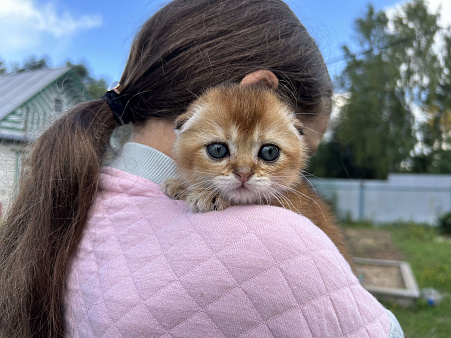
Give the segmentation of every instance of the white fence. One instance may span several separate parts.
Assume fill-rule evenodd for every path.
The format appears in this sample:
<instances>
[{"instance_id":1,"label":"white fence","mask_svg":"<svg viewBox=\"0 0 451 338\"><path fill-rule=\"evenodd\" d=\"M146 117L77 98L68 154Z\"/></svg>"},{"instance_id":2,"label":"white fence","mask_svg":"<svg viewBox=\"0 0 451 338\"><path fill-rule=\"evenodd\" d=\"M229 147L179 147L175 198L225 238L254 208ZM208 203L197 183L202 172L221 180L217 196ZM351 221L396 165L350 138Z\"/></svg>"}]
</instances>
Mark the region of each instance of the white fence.
<instances>
[{"instance_id":1,"label":"white fence","mask_svg":"<svg viewBox=\"0 0 451 338\"><path fill-rule=\"evenodd\" d=\"M310 179L317 192L335 205L338 217L355 221L371 221L375 223L388 223L396 221L412 221L418 223L426 223L432 225L437 225L437 217L451 210L451 175L393 174L389 174L387 181L376 180L330 179Z\"/></svg>"}]
</instances>

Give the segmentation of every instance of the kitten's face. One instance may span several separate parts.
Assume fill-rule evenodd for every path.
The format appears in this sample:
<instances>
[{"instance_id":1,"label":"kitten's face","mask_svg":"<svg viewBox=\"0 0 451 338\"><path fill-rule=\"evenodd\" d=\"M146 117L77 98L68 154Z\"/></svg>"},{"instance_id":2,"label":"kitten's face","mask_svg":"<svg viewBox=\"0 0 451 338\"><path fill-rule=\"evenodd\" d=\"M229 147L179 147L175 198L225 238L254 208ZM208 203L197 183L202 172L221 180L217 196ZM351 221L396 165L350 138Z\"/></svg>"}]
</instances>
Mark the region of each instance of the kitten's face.
<instances>
[{"instance_id":1,"label":"kitten's face","mask_svg":"<svg viewBox=\"0 0 451 338\"><path fill-rule=\"evenodd\" d=\"M216 191L225 198L237 204L262 203L271 199L280 197L280 193L288 190L298 181L300 173L306 163L306 145L303 140L300 122L294 117L288 106L281 102L272 91L258 87L231 86L215 88L209 91L191 105L187 113L179 117L176 122L177 139L175 145L175 154L180 173L190 187L201 187L207 191Z\"/></svg>"}]
</instances>

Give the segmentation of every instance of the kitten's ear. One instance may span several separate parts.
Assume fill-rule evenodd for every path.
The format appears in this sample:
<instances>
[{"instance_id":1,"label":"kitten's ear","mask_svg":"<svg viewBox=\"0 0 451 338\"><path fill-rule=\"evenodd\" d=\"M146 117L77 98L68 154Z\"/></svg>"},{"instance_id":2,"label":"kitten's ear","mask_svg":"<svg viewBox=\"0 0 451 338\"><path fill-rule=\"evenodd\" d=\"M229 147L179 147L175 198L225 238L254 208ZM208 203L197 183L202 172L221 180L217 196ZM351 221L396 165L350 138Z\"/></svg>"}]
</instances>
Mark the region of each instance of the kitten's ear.
<instances>
[{"instance_id":1,"label":"kitten's ear","mask_svg":"<svg viewBox=\"0 0 451 338\"><path fill-rule=\"evenodd\" d=\"M240 85L262 84L269 88L269 89L276 90L278 87L278 83L279 83L278 79L275 74L271 71L267 70L258 70L248 74L241 80Z\"/></svg>"},{"instance_id":2,"label":"kitten's ear","mask_svg":"<svg viewBox=\"0 0 451 338\"><path fill-rule=\"evenodd\" d=\"M177 134L181 132L183 127L189 119L193 116L193 112L189 111L181 115L175 120L174 129L176 133Z\"/></svg>"}]
</instances>

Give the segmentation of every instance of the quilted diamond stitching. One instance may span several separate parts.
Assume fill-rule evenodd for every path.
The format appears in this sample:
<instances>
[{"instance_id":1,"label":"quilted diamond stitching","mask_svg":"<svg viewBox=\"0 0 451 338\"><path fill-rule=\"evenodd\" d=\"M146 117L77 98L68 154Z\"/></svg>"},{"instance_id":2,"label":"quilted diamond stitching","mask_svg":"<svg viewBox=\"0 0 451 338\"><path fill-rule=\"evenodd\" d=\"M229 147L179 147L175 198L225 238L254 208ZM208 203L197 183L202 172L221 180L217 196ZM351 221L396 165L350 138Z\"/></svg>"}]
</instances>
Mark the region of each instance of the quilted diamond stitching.
<instances>
[{"instance_id":1,"label":"quilted diamond stitching","mask_svg":"<svg viewBox=\"0 0 451 338\"><path fill-rule=\"evenodd\" d=\"M218 253L228 249L232 246L236 244L243 239L243 237L253 234L252 232L244 235L220 250ZM217 258L220 261L218 258L213 255L214 256L210 257L203 262L201 262L198 264L181 276L178 277L181 278L195 269L200 265L211 259ZM265 224L267 225L263 225L258 228L253 231L256 231L265 228L270 227L270 225ZM169 287L172 283L167 285L161 289L152 296L154 296L165 289L165 288ZM288 261L292 259L294 259L297 257L294 257L290 259L285 260ZM268 270L263 270L262 273L266 272ZM196 228L192 228L198 233ZM326 251L324 250L318 250L318 252L321 251ZM169 248L167 249L170 250L173 246ZM302 256L303 253L298 254ZM279 262L279 264L280 264L285 262ZM175 244L174 245L178 245L178 242ZM149 224L150 227L153 224ZM259 274L254 277L256 277L261 274ZM190 222L190 223L192 227L192 223ZM173 283L176 282L175 280ZM243 283L246 282L245 280ZM110 217L109 214L108 217ZM148 300L147 298L146 301Z\"/></svg>"},{"instance_id":2,"label":"quilted diamond stitching","mask_svg":"<svg viewBox=\"0 0 451 338\"><path fill-rule=\"evenodd\" d=\"M357 307L347 307L347 303L352 302L353 298L351 291L347 288L340 292L335 291L334 293L330 295L330 299L335 309L344 309L337 313L338 318L348 324L343 327L343 333L344 335L348 334L357 328L362 326L363 322L360 317L360 313Z\"/></svg>"},{"instance_id":3,"label":"quilted diamond stitching","mask_svg":"<svg viewBox=\"0 0 451 338\"><path fill-rule=\"evenodd\" d=\"M136 295L137 295L139 299L143 300L139 292L134 279L132 278L132 274L129 263L128 262L123 251L121 249L122 254L128 270L129 272L129 277L134 287ZM156 323L157 322L163 329L164 327L160 321L147 309L150 316L155 319ZM123 318L134 310L134 308L130 309L132 310L126 312L121 318L117 320L117 322L121 321ZM119 238L119 237L116 231L116 226L115 228L113 224L112 226L117 238ZM144 219L144 216L140 218ZM161 249L161 244L160 247Z\"/></svg>"},{"instance_id":4,"label":"quilted diamond stitching","mask_svg":"<svg viewBox=\"0 0 451 338\"><path fill-rule=\"evenodd\" d=\"M284 275L282 270L281 269L279 264L278 266L274 257L270 251L268 249L264 242L260 240L261 244L262 244L273 259L273 261L284 280L290 291L292 298L297 303L296 297L294 295L293 291L290 286L285 275ZM312 332L307 320L306 320L305 315L301 307L301 311L302 315L306 321L306 323L309 330L310 334L312 334ZM285 310L282 314L286 312Z\"/></svg>"},{"instance_id":5,"label":"quilted diamond stitching","mask_svg":"<svg viewBox=\"0 0 451 338\"><path fill-rule=\"evenodd\" d=\"M221 262L214 257L213 257L202 264L201 264L181 278L180 276L180 281L184 286L188 290L199 305L204 308L219 298L218 295L220 289L223 294L225 294L237 287L236 283L223 266ZM208 284L204 283L207 278ZM209 276L204 279L203 276Z\"/></svg>"},{"instance_id":6,"label":"quilted diamond stitching","mask_svg":"<svg viewBox=\"0 0 451 338\"><path fill-rule=\"evenodd\" d=\"M254 310L256 311L260 318L260 320L264 320L263 319L257 308L255 306L252 301L247 295L242 288L240 284L233 275L227 267L218 257L218 253L214 253L212 249L212 254L222 265L225 270L234 281L237 286L233 289L240 289L246 297L249 302L253 307ZM228 248L230 248L235 244L239 243L243 238L247 236L246 234L245 236L243 236L238 240L234 243L228 246ZM191 221L190 222L189 221L190 225L196 232L198 232L193 225ZM212 303L207 307L205 309L209 308L211 305L219 301L220 300L216 300L216 301ZM220 299L224 297L224 298L228 295L224 295L223 297L220 297ZM232 290L231 290L230 294L234 291ZM214 322L214 320L210 318L213 322ZM215 323L215 324L217 328L217 324ZM208 246L206 242L205 244ZM269 328L268 326L268 330L270 330ZM225 249L221 250L222 251Z\"/></svg>"},{"instance_id":7,"label":"quilted diamond stitching","mask_svg":"<svg viewBox=\"0 0 451 338\"><path fill-rule=\"evenodd\" d=\"M351 336L356 333L361 331L364 330L366 331L369 337L371 337L371 336L368 330L368 326L372 324L377 321L380 321L382 315L383 316L384 314L383 312L381 315L377 315L376 317L369 321L364 321L362 316L360 306L358 302L356 301L353 289L359 286L359 284L357 284L350 287L351 295L352 293L355 302L359 311L360 317L362 321L364 326L353 332L352 332L345 336L346 337Z\"/></svg>"},{"instance_id":8,"label":"quilted diamond stitching","mask_svg":"<svg viewBox=\"0 0 451 338\"><path fill-rule=\"evenodd\" d=\"M170 288L166 288L165 291L152 298L144 303L147 308L166 330L168 333L181 322L193 316L191 315L200 311L200 307L191 296L179 282L173 283Z\"/></svg>"},{"instance_id":9,"label":"quilted diamond stitching","mask_svg":"<svg viewBox=\"0 0 451 338\"><path fill-rule=\"evenodd\" d=\"M337 310L334 305L330 298L330 292L326 286L325 282L321 272L317 264L314 264L314 266L318 272L321 278L322 284L323 282L324 287L327 292L326 294L328 297L329 302L331 303L334 310L334 314L337 321L339 325L341 333L342 336L343 334L343 332L342 323L341 323L337 314ZM311 259L316 263L317 262L316 260L311 253L311 251L307 251L307 254L309 254ZM297 231L296 233L298 236L299 240L301 240L302 242L303 239L299 234ZM349 289L349 285L347 285L348 287Z\"/></svg>"},{"instance_id":10,"label":"quilted diamond stitching","mask_svg":"<svg viewBox=\"0 0 451 338\"><path fill-rule=\"evenodd\" d=\"M114 327L119 333L119 331L115 325L115 324L110 315L108 308L106 306L107 310L106 313L108 317L109 321L109 327ZM104 297L104 293L102 292L100 292L100 297L101 297L104 304L106 305L105 299ZM98 270L99 269L99 265L98 262L97 257L94 253L94 257L96 258L95 262L97 266ZM109 330L106 326L104 332L108 332Z\"/></svg>"},{"instance_id":11,"label":"quilted diamond stitching","mask_svg":"<svg viewBox=\"0 0 451 338\"><path fill-rule=\"evenodd\" d=\"M229 292L207 306L203 311L205 310L214 304L220 301L221 299L226 297L237 289L240 289L246 297L249 302L260 317L260 320L264 321L263 320L263 319L257 308L255 306L252 301L247 295L242 288L240 284L229 270L221 260L217 257L218 253L214 253L212 249L212 253L215 258L221 263L223 267L228 273L232 278L237 285L236 287ZM235 244L240 242L243 238L247 236L248 235L245 235L234 243L231 244L225 248L224 247L221 251L225 250L226 248L231 247ZM190 221L190 225L197 233L197 229L194 228L192 222ZM270 330L269 326L267 330ZM205 244L208 246L206 242ZM210 318L210 320L214 321Z\"/></svg>"},{"instance_id":12,"label":"quilted diamond stitching","mask_svg":"<svg viewBox=\"0 0 451 338\"><path fill-rule=\"evenodd\" d=\"M252 277L246 280L242 281L242 283L237 283L236 287L209 304L206 308L217 302L235 290L240 289L244 294L256 312L257 312L261 319L263 319L257 308L253 303L245 291L242 286L257 278L262 274L269 272L267 271L277 270L280 272L288 286L292 296L295 301L297 302L292 289L287 280L286 277L280 267L284 262L279 260L276 264L276 260L268 248L259 236L254 233L259 229L266 227L262 226L257 229L249 229L248 227L246 232L243 236L239 236L239 238L232 243L223 247L212 256L207 259L202 261L184 274L180 276L180 280L184 276L188 275L192 271L203 264L211 260L216 259L219 263L223 265L224 269L228 270L222 261L216 257L216 253L219 253L233 245L235 243L240 241L241 239L250 234L254 234L266 250L271 256L273 261L273 264L263 271ZM322 283L327 292L323 295L312 300L306 304L303 304L304 306L311 302L313 302L318 299L324 297L330 301L333 308L335 312L335 316L342 332L343 332L342 324L340 320L337 316L337 310L331 299L331 295L337 292L340 288L333 290L327 290L326 284L323 276L321 270L320 272L316 263L315 264L315 268L317 269L320 276L322 280ZM192 316L186 319L182 322L173 327L175 328L200 313L203 313L203 310L196 301L189 293L184 287L183 289L189 298L191 296L192 301L199 306L199 310ZM316 250L307 250L306 252L300 253L296 256L286 260L287 261L294 259L303 255L310 255L311 259L313 259L312 255L314 255ZM268 321L279 316L282 316L290 311L294 311L299 307L302 312L302 308L298 302L298 307L289 309L281 313L274 317L267 319ZM350 290L358 286L357 284L353 284L348 278L348 284L342 287ZM162 250L162 255L166 260L173 273L175 274L175 272L172 268L172 266L165 254L166 250ZM203 234L189 222L194 233L200 236ZM377 324L381 330L383 326L379 316L375 318L375 322L378 320ZM163 288L159 290L153 295L149 299L158 294L167 287L176 282L174 281ZM146 219L147 222L148 220L138 205L134 205L141 211L141 219ZM131 190L124 184L120 184L120 188L124 191ZM135 281L132 278L131 280L139 297L139 294ZM123 259L124 259L131 273L131 271L128 260L126 258L123 254ZM364 322L363 319L362 320L364 323L366 332L369 332L367 328L368 322ZM161 248L161 243L155 233L155 228L153 228L153 235L157 237ZM256 327L264 325L270 330L270 329L265 322L256 326ZM354 302L356 302L355 298L355 294L351 291ZM303 243L301 236L296 232L301 242ZM229 271L230 276L235 279L235 276ZM173 335L169 332L164 336L171 336ZM176 247L180 241L175 244L170 247ZM330 250L317 250L325 252ZM96 264L98 265L97 261L98 257L96 255ZM359 309L360 318L361 316L361 309ZM109 320L112 320L108 312ZM109 330L113 330L114 328L109 327ZM242 333L243 335L250 330ZM246 224L244 220L243 222L244 226ZM119 197L116 194L115 198ZM206 244L208 247L208 243L203 243ZM153 226L150 223L149 226ZM103 295L101 292L101 298ZM111 222L111 219L108 220ZM140 269L136 271L140 271ZM135 191L132 192L136 193ZM139 196L139 190L138 193Z\"/></svg>"},{"instance_id":13,"label":"quilted diamond stitching","mask_svg":"<svg viewBox=\"0 0 451 338\"><path fill-rule=\"evenodd\" d=\"M110 315L109 311L107 311L107 314L110 321L110 326L113 326L120 334L120 332L116 326L115 322L112 319ZM114 215L114 213L112 214L106 214L107 217L110 223L111 229L112 227L115 232L115 228L112 221L110 217ZM117 319L117 323L118 322L123 319L122 318L126 316L131 312L133 311L133 308L125 312L122 316ZM106 293L112 289L108 290L100 293L101 296L105 305L107 304L105 299L104 297L105 293ZM126 259L121 249L121 251L119 255L114 257L114 261L115 259L122 255L123 258L126 263ZM149 311L149 313L157 322L162 328L164 328L158 320L159 319L155 318ZM94 255L96 258L96 263L99 270L98 258L94 250ZM134 286L135 286L135 290L139 298L139 294L136 290L136 286L132 278L131 279ZM115 285L115 286L121 282L120 279ZM109 332L107 328L105 332ZM117 232L116 234L116 240L117 238Z\"/></svg>"},{"instance_id":14,"label":"quilted diamond stitching","mask_svg":"<svg viewBox=\"0 0 451 338\"><path fill-rule=\"evenodd\" d=\"M328 299L330 295L324 294L321 295L312 299L309 301L301 305L299 304L295 307L291 308L286 311L279 314L273 317L267 319L265 322L269 322L282 316L287 313L289 313L293 311L300 310L304 310L302 309L322 299ZM348 286L344 286L335 290L338 291L345 289L348 289ZM314 335L311 331L311 330L310 326L309 325L310 332L313 338ZM308 322L303 313L302 313L306 321L306 322L308 326ZM258 325L264 325L263 321L262 323ZM355 287L359 286L356 283ZM374 319L377 320L378 318ZM364 328L359 328L362 329ZM342 336L345 337L347 336Z\"/></svg>"},{"instance_id":15,"label":"quilted diamond stitching","mask_svg":"<svg viewBox=\"0 0 451 338\"><path fill-rule=\"evenodd\" d=\"M237 286L214 301L209 304L204 309L221 300L229 294L234 291L238 288L240 288L239 284ZM242 285L257 278L266 273L274 267L271 267L261 272L255 276L241 283ZM323 294L310 300L307 302L295 308L296 309L309 304L312 302L317 301L317 300L328 296L327 294ZM277 264L282 264L296 259L304 255L304 253L299 253L299 254L294 257L293 257L282 262L278 262ZM312 251L312 253L319 252L328 251L326 250L314 250L316 251ZM348 285L341 287L335 290L340 290L343 288L348 288ZM215 257L210 258L214 260ZM187 318L188 321L191 318ZM271 318L267 320L271 320L273 318ZM179 277L182 278L183 276ZM263 320L262 323L264 322Z\"/></svg>"},{"instance_id":16,"label":"quilted diamond stitching","mask_svg":"<svg viewBox=\"0 0 451 338\"><path fill-rule=\"evenodd\" d=\"M176 337L196 337L194 338L203 337L215 338L218 337L226 337L222 331L212 322L208 315L203 312L199 312L196 316L190 318L190 320L186 320L175 327L170 331L171 336ZM206 327L205 321L207 321L210 326ZM199 330L202 330L203 336L200 335ZM199 329L199 325L203 325L204 326ZM200 321L196 322L197 318Z\"/></svg>"},{"instance_id":17,"label":"quilted diamond stitching","mask_svg":"<svg viewBox=\"0 0 451 338\"><path fill-rule=\"evenodd\" d=\"M119 252L116 256L113 256L109 259L112 261L116 260L119 256L124 256L124 251L125 253L131 250L144 241L148 240L149 239L145 237L140 241L126 250L125 251L121 250ZM110 226L115 232L116 230L114 226L111 221L111 217L113 217L116 213L121 211L127 207L125 206L121 209L113 213L107 213L105 208L105 215L110 223ZM127 231L127 229L131 227L135 224L133 223L123 229L118 235L116 232L116 239L118 239L123 232ZM146 217L142 217L141 219L147 222L147 223L150 227L152 225L148 223ZM117 285L121 281L119 280L109 288L112 288ZM152 263L154 259L155 259L159 258L157 257L147 263L148 264ZM158 237L154 234L155 237L158 241ZM180 241L184 240L186 238L182 238ZM105 200L103 204L107 204ZM178 242L173 245L174 246L178 244ZM141 269L134 272L135 273L141 270ZM118 199L118 196L113 197ZM109 290L105 290L106 293ZM127 262L127 259L124 260ZM119 243L120 245L120 241L118 241ZM160 252L161 250L161 246L160 248ZM118 195L121 196L123 195Z\"/></svg>"},{"instance_id":18,"label":"quilted diamond stitching","mask_svg":"<svg viewBox=\"0 0 451 338\"><path fill-rule=\"evenodd\" d=\"M196 303L196 302L190 294L183 288L184 291L188 297L190 297L193 302L200 308L199 304ZM170 264L168 258L167 258L165 253L163 249L162 251L162 254L165 258L168 263L169 264ZM162 247L162 246L159 238L156 235L159 244L160 246L161 249ZM176 275L174 269L173 271L172 266L170 266L170 268L173 274ZM146 218L142 212L142 210L140 210L142 215L142 218L145 219L147 219ZM211 322L217 327L215 323L212 320ZM151 224L148 225L151 226Z\"/></svg>"},{"instance_id":19,"label":"quilted diamond stitching","mask_svg":"<svg viewBox=\"0 0 451 338\"><path fill-rule=\"evenodd\" d=\"M91 318L90 314L93 310L94 308L92 303L90 307L86 306L82 306L81 308L83 309L83 315L82 313L83 319L77 324L79 324L77 328L73 328L74 330L77 329L77 333L84 327L90 330L90 331L93 337L94 335L93 329L91 323L88 325L83 326L84 323L88 323L88 319ZM76 293L76 295L79 300L83 299L83 304L86 305L86 303L82 296L83 292L83 287L86 283L82 284L79 281L79 283L75 285L79 285L80 291ZM92 247L95 240L95 235L93 239L93 235L92 232L88 232L88 243ZM98 266L97 262L97 258L94 254L94 263ZM89 279L94 279L94 283L99 281L93 276ZM76 273L77 280L78 282L80 276ZM86 308L87 312L86 314L85 310Z\"/></svg>"}]
</instances>

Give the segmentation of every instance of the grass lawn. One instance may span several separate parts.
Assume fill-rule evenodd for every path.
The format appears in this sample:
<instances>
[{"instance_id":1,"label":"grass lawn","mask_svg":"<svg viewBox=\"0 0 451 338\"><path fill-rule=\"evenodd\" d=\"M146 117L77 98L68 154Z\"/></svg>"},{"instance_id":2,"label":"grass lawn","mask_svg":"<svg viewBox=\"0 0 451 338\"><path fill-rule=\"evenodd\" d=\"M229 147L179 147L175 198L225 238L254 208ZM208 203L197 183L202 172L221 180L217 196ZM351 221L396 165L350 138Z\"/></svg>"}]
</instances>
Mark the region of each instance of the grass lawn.
<instances>
[{"instance_id":1,"label":"grass lawn","mask_svg":"<svg viewBox=\"0 0 451 338\"><path fill-rule=\"evenodd\" d=\"M391 235L391 239L395 247L400 250L411 266L420 289L430 287L438 290L444 297L441 303L437 306L430 306L420 300L416 306L404 308L394 304L385 304L396 316L400 322L406 337L435 337L446 338L451 337L451 238L440 236L435 228L420 225L406 224L395 224L376 228L382 231L388 231ZM358 224L343 226L348 229L368 229L371 225Z\"/></svg>"}]
</instances>

